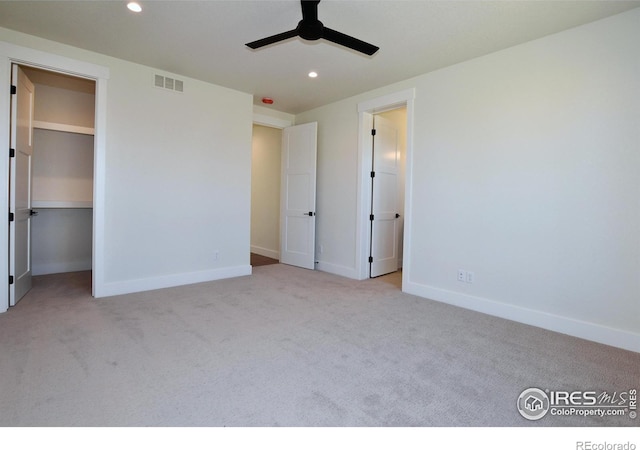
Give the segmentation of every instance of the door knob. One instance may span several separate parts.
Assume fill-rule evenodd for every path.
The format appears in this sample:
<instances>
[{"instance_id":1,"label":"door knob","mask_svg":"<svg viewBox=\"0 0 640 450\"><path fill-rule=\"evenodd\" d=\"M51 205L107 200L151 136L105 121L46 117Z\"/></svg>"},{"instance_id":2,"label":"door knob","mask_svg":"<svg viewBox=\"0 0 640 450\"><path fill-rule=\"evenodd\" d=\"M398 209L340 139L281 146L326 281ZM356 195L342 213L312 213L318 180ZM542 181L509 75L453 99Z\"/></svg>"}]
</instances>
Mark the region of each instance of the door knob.
<instances>
[{"instance_id":1,"label":"door knob","mask_svg":"<svg viewBox=\"0 0 640 450\"><path fill-rule=\"evenodd\" d=\"M310 217L315 215L315 213L310 211L310 212L304 214L309 216L310 216Z\"/></svg>"}]
</instances>

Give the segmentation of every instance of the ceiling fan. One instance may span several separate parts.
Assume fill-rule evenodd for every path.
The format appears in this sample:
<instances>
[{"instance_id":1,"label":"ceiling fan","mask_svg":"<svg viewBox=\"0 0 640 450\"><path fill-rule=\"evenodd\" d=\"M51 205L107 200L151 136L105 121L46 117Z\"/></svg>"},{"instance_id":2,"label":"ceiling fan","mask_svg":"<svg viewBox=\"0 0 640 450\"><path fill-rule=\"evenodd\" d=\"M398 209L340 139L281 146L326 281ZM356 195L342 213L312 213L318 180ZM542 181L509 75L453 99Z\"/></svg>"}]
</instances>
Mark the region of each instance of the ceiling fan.
<instances>
[{"instance_id":1,"label":"ceiling fan","mask_svg":"<svg viewBox=\"0 0 640 450\"><path fill-rule=\"evenodd\" d=\"M352 49L370 56L378 51L379 47L326 27L318 19L318 13L317 11L320 0L301 0L302 18L295 29L245 44L252 49L256 49L288 39L294 37L298 36L306 40L313 40L324 39L329 41Z\"/></svg>"}]
</instances>

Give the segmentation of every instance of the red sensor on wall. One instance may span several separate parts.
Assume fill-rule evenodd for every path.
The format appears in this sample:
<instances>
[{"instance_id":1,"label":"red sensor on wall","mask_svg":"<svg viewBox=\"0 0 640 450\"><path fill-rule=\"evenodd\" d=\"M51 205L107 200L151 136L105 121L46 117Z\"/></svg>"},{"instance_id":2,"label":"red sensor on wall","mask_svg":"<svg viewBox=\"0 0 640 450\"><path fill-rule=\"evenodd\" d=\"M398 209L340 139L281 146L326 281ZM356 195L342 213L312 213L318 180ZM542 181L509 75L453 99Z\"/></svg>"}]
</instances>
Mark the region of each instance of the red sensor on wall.
<instances>
[{"instance_id":1,"label":"red sensor on wall","mask_svg":"<svg viewBox=\"0 0 640 450\"><path fill-rule=\"evenodd\" d=\"M273 104L274 102L275 101L271 98L266 97L262 98L262 102L265 104Z\"/></svg>"}]
</instances>

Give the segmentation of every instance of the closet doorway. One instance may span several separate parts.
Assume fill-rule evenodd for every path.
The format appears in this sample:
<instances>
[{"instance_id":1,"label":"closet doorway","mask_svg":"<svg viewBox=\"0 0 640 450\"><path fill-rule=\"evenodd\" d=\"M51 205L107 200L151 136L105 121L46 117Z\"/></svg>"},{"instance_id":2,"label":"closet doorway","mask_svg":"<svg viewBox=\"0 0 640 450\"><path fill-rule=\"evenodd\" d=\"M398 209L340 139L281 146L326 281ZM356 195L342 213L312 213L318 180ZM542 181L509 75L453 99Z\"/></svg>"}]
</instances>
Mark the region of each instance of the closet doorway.
<instances>
[{"instance_id":1,"label":"closet doorway","mask_svg":"<svg viewBox=\"0 0 640 450\"><path fill-rule=\"evenodd\" d=\"M376 255L375 244L372 252L372 232L371 213L375 219L374 194L372 184L372 169L375 164L372 149L374 145L374 124L376 116L394 120L399 119L397 123L399 153L391 159L396 161L399 184L397 191L399 197L396 210L399 230L397 249L397 267L403 270L392 273L401 276L403 289L410 278L411 266L411 203L409 186L412 186L412 144L415 89L411 88L358 103L359 128L359 177L357 226L358 234L356 244L356 268L359 279L371 278L371 257ZM397 117L384 117L389 115Z\"/></svg>"},{"instance_id":2,"label":"closet doorway","mask_svg":"<svg viewBox=\"0 0 640 450\"><path fill-rule=\"evenodd\" d=\"M16 251L27 252L24 258L32 276L77 272L85 272L88 279L87 290L91 290L93 230L94 148L95 101L96 81L26 66L19 67L33 86L31 122L29 128L32 151L31 160L26 175L31 179L26 184L30 189L30 223L26 226L30 242L24 249L14 245ZM10 301L11 307L19 301L24 292L18 292ZM10 241L16 240L15 232L10 234Z\"/></svg>"},{"instance_id":3,"label":"closet doorway","mask_svg":"<svg viewBox=\"0 0 640 450\"><path fill-rule=\"evenodd\" d=\"M377 277L401 270L403 262L403 242L406 152L406 106L373 115L371 154L371 187L369 247L369 278Z\"/></svg>"}]
</instances>

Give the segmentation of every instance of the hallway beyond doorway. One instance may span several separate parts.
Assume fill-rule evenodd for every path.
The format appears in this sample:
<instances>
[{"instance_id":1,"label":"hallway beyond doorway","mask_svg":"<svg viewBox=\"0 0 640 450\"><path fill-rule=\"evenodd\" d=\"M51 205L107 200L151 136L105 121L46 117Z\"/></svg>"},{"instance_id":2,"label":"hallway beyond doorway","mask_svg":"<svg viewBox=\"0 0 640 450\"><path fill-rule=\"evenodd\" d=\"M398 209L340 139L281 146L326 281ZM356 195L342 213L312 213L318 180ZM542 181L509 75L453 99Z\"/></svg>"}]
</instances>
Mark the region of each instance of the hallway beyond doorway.
<instances>
[{"instance_id":1,"label":"hallway beyond doorway","mask_svg":"<svg viewBox=\"0 0 640 450\"><path fill-rule=\"evenodd\" d=\"M274 264L278 264L280 262L276 259L275 259L260 255L255 253L251 253L250 256L250 263L252 267L261 266Z\"/></svg>"}]
</instances>

